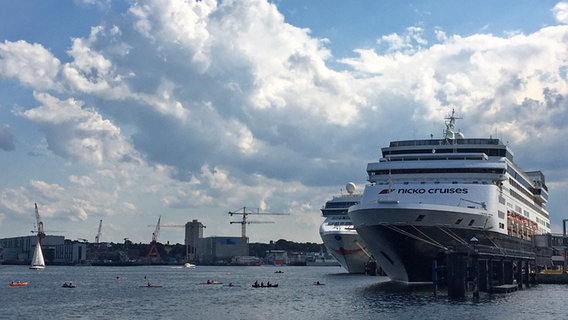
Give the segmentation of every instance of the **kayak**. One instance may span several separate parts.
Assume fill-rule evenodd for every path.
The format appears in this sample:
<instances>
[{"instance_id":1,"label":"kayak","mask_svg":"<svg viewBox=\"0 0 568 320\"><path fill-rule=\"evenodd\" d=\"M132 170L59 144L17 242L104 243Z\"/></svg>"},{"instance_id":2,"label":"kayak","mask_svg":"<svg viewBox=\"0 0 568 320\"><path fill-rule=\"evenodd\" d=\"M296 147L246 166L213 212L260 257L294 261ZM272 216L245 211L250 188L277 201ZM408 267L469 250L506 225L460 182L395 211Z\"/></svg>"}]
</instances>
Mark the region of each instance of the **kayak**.
<instances>
[{"instance_id":1,"label":"kayak","mask_svg":"<svg viewBox=\"0 0 568 320\"><path fill-rule=\"evenodd\" d=\"M226 284L228 285L223 285L223 287L240 287L240 285L236 284Z\"/></svg>"},{"instance_id":2,"label":"kayak","mask_svg":"<svg viewBox=\"0 0 568 320\"><path fill-rule=\"evenodd\" d=\"M262 285L254 285L253 283L252 287L255 288L274 288L278 287L278 284Z\"/></svg>"},{"instance_id":3,"label":"kayak","mask_svg":"<svg viewBox=\"0 0 568 320\"><path fill-rule=\"evenodd\" d=\"M28 282L22 282L18 281L16 282L12 282L8 285L15 287L20 287L27 286L28 284Z\"/></svg>"}]
</instances>

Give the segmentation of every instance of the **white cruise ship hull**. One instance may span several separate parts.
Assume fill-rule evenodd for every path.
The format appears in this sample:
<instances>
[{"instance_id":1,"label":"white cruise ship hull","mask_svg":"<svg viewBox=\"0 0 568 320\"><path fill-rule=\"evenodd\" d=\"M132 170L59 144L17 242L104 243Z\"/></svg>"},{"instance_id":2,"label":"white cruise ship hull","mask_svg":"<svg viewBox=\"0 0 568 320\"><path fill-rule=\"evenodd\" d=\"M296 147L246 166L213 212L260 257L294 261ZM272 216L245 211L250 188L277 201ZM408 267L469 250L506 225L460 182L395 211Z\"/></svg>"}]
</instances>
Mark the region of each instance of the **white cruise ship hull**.
<instances>
[{"instance_id":1,"label":"white cruise ship hull","mask_svg":"<svg viewBox=\"0 0 568 320\"><path fill-rule=\"evenodd\" d=\"M366 246L357 232L352 228L349 230L325 230L325 221L320 228L320 235L328 251L340 264L340 265L350 273L365 273L365 266L369 260L369 256L365 253Z\"/></svg>"}]
</instances>

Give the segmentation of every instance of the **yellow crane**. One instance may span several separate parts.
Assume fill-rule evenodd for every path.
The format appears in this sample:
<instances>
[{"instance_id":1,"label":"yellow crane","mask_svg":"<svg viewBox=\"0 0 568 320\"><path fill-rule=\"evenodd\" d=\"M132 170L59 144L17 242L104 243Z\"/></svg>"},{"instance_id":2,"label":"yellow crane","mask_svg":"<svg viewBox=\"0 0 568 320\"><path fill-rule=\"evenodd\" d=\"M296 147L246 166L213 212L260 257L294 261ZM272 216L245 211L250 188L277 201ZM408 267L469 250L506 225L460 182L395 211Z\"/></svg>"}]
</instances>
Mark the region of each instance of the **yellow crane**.
<instances>
[{"instance_id":1,"label":"yellow crane","mask_svg":"<svg viewBox=\"0 0 568 320\"><path fill-rule=\"evenodd\" d=\"M289 213L281 213L261 212L257 207L256 211L251 210L246 207L242 207L234 211L230 211L227 213L231 216L236 215L242 215L242 219L239 221L230 221L230 224L241 224L241 237L246 238L246 225L249 224L276 223L273 221L251 221L247 219L247 215L289 215Z\"/></svg>"}]
</instances>

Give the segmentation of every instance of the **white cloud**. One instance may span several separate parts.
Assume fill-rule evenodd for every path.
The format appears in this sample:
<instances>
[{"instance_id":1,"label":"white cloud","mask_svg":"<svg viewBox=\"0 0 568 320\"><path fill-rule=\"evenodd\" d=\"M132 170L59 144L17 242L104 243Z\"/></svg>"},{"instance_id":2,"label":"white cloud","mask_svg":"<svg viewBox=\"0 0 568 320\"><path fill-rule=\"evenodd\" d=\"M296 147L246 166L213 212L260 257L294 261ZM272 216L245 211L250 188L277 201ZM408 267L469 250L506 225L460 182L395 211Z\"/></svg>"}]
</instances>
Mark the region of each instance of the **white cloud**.
<instances>
[{"instance_id":1,"label":"white cloud","mask_svg":"<svg viewBox=\"0 0 568 320\"><path fill-rule=\"evenodd\" d=\"M100 166L108 162L124 161L125 158L133 159L136 155L122 136L119 128L115 126L108 120L103 119L94 109L84 108L82 102L71 99L63 101L44 93L36 93L35 98L42 104L38 107L21 112L23 117L38 124L46 134L49 149L64 158L83 163Z\"/></svg>"},{"instance_id":2,"label":"white cloud","mask_svg":"<svg viewBox=\"0 0 568 320\"><path fill-rule=\"evenodd\" d=\"M32 87L38 90L61 90L61 85L56 82L60 66L60 61L52 56L50 52L44 48L41 44L31 44L21 40L14 42L4 41L4 43L0 43L0 79L13 77L18 79L22 84Z\"/></svg>"},{"instance_id":3,"label":"white cloud","mask_svg":"<svg viewBox=\"0 0 568 320\"><path fill-rule=\"evenodd\" d=\"M557 21L558 22L564 24L568 24L568 2L563 1L556 4L552 11Z\"/></svg>"}]
</instances>

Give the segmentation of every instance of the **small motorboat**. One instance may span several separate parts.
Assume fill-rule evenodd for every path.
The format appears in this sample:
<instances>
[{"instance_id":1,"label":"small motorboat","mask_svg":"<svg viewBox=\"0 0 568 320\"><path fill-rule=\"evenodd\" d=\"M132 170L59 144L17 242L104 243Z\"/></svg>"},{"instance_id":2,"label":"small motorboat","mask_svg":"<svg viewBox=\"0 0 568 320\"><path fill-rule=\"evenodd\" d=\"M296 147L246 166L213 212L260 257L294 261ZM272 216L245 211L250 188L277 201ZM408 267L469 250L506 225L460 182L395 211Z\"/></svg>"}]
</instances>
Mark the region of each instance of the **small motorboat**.
<instances>
[{"instance_id":1,"label":"small motorboat","mask_svg":"<svg viewBox=\"0 0 568 320\"><path fill-rule=\"evenodd\" d=\"M28 285L28 282L15 281L15 282L13 281L9 283L9 286L18 287L23 287Z\"/></svg>"},{"instance_id":2,"label":"small motorboat","mask_svg":"<svg viewBox=\"0 0 568 320\"><path fill-rule=\"evenodd\" d=\"M149 283L146 285L141 286L139 287L154 288L160 288L163 286L159 285L156 285Z\"/></svg>"},{"instance_id":3,"label":"small motorboat","mask_svg":"<svg viewBox=\"0 0 568 320\"><path fill-rule=\"evenodd\" d=\"M66 282L61 286L64 288L76 288L76 285L71 282Z\"/></svg>"},{"instance_id":4,"label":"small motorboat","mask_svg":"<svg viewBox=\"0 0 568 320\"><path fill-rule=\"evenodd\" d=\"M185 263L183 266L183 268L196 268L196 265L194 264L189 263Z\"/></svg>"}]
</instances>

